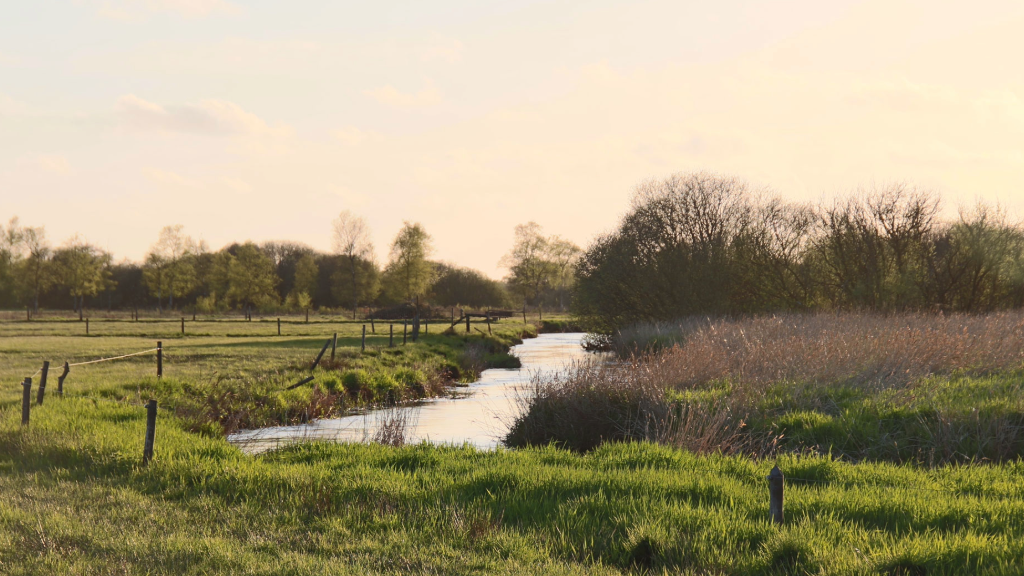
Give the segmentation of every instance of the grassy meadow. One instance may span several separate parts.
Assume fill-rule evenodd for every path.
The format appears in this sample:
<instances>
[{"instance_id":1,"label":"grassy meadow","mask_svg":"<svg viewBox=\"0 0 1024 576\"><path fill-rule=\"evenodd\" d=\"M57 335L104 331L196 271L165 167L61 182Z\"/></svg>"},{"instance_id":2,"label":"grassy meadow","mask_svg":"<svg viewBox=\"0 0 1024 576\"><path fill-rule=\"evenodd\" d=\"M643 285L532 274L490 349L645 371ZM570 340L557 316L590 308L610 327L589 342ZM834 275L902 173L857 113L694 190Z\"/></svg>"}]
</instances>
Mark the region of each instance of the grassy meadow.
<instances>
[{"instance_id":1,"label":"grassy meadow","mask_svg":"<svg viewBox=\"0 0 1024 576\"><path fill-rule=\"evenodd\" d=\"M389 399L350 388L353 378L389 380L412 396L419 393L397 375L419 370L426 380L456 367L462 380L489 365L505 363L504 349L537 327L508 319L493 326L493 335L432 332L415 343L388 349L380 328L364 354L357 347L362 321L285 322L276 337L276 322L187 322L184 338L178 322L91 322L89 337L79 322L0 323L0 512L0 574L407 574L1019 574L1024 553L1024 464L1015 456L981 462L960 458L923 459L886 452L885 441L904 441L907 432L893 426L893 413L919 403L923 415L937 402L969 413L989 400L1012 417L1018 380L1012 348L986 357L1007 359L986 369L971 351L994 347L962 341L955 362L907 375L911 365L866 378L863 361L848 375L820 372L771 377L767 359L740 361L749 349L727 347L737 333L780 336L781 329L754 331L746 324L718 339L690 334L643 371L669 384L655 388L634 373L619 371L619 382L659 392L669 406L743 397L764 417L803 443L759 457L710 441L750 434L760 420L725 434L711 421L692 423L687 435L707 441L704 446L662 436L622 442L601 442L582 452L550 444L483 452L470 447L305 443L253 457L225 441L225 432L247 425L291 422L322 405L336 411ZM153 355L72 368L62 401L53 396L60 363L149 349L158 338L165 342L165 378L156 380ZM21 379L37 370L42 359L52 360L47 400L32 410L30 426L20 426ZM785 525L769 524L766 474L776 462L787 474ZM324 340L336 331L340 336L335 361L315 370L313 386L282 390L302 377ZM146 400L153 396L160 401L155 459L141 466ZM878 452L830 455L820 440L827 428L838 445L849 436L880 445ZM852 410L863 430L889 432L880 437L854 435L839 425ZM632 405L615 396L588 407ZM586 380L592 403L602 382ZM701 354L719 363L694 365Z\"/></svg>"}]
</instances>

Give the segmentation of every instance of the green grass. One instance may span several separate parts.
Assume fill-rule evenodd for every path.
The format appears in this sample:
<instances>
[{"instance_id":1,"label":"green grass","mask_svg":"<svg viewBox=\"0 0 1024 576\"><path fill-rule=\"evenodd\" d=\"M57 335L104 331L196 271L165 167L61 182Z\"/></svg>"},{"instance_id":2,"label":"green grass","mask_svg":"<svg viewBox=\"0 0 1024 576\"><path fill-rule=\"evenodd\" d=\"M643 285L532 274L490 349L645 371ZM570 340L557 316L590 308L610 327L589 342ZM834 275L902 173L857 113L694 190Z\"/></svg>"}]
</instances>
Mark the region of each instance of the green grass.
<instances>
[{"instance_id":1,"label":"green grass","mask_svg":"<svg viewBox=\"0 0 1024 576\"><path fill-rule=\"evenodd\" d=\"M649 444L612 444L582 456L551 448L485 452L466 447L306 444L259 457L244 456L221 439L195 436L170 414L160 414L155 458L147 468L140 465L145 411L139 406L70 398L35 409L30 427L23 429L13 407L0 411L0 572L6 573L296 574L397 573L638 573L644 571L699 574L874 574L902 564L929 574L1018 574L1024 550L1024 465L950 466L927 470L891 464L844 464L817 457L784 457L778 462L790 477L817 481L788 483L785 526L769 525L765 476L773 463L725 456L700 456Z\"/></svg>"},{"instance_id":2,"label":"green grass","mask_svg":"<svg viewBox=\"0 0 1024 576\"><path fill-rule=\"evenodd\" d=\"M388 324L378 323L376 335L368 329L366 351L361 351L362 320L282 324L282 336L276 336L276 322L204 321L186 324L186 336L180 336L180 321L90 321L90 336L84 335L84 324L74 321L0 322L0 383L0 406L20 403L20 381L38 370L44 359L51 362L48 388L54 391L63 361L73 363L149 349L162 340L164 353L164 380L156 380L155 354L72 368L64 386L65 395L137 400L153 397L187 421L192 430L218 435L228 431L337 415L354 408L445 394L449 384L473 381L484 368L518 366L518 361L507 353L509 347L536 333L535 326L510 319L492 325L492 334L482 334L487 325L476 322L468 335L462 324L450 333L442 334L448 323L435 324L414 343L409 336L403 345L401 323L389 348ZM314 382L291 391L286 388L309 375L309 367L326 340L339 334L333 362L328 351L314 373Z\"/></svg>"},{"instance_id":3,"label":"green grass","mask_svg":"<svg viewBox=\"0 0 1024 576\"><path fill-rule=\"evenodd\" d=\"M151 356L73 368L63 401L53 396L58 362L124 353L153 346L150 336L85 337L59 334L66 326L54 322L50 332L22 323L0 324L0 574L523 574L1019 574L1024 565L1024 463L923 465L888 462L847 463L820 456L783 455L777 462L787 476L785 526L769 524L766 475L774 463L738 456L700 455L654 444L605 444L584 455L548 447L484 452L465 447L308 443L250 457L225 441L218 411L273 421L284 411L313 406L332 395L411 388L450 361L472 369L495 359L527 326L503 320L492 337L432 334L415 344L359 352L352 339L358 324L324 326L342 337L335 363L315 372L315 385L282 392L314 357L326 335L264 335L163 337L167 352L166 377L157 381ZM827 396L864 420L839 425L833 408L812 403L797 387L779 387L764 397L765 411L789 407L788 434L839 439L858 434L859 442L877 441L868 423L911 423L939 405L995 410L1016 393L1017 374L989 378L933 377L910 391L860 395L836 386ZM32 409L30 426L20 426L20 381L48 357L53 363L46 402ZM146 398L160 400L154 461L141 466ZM726 384L694 394L727 394Z\"/></svg>"}]
</instances>

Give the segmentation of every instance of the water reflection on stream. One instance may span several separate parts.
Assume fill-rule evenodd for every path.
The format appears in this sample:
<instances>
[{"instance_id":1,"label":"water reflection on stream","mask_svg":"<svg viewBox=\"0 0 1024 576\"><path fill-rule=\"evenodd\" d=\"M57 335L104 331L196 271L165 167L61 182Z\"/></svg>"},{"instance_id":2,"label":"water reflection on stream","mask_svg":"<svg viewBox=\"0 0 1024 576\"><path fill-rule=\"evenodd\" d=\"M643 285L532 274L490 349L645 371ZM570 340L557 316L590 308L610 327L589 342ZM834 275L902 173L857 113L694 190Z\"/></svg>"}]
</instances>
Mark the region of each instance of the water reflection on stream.
<instances>
[{"instance_id":1,"label":"water reflection on stream","mask_svg":"<svg viewBox=\"0 0 1024 576\"><path fill-rule=\"evenodd\" d=\"M458 397L427 400L416 405L397 409L408 412L409 426L406 432L406 442L416 443L422 441L456 444L468 443L481 448L496 448L517 410L516 400L529 386L531 377L536 374L561 370L572 362L585 358L589 354L580 346L584 333L543 334L513 348L512 352L521 360L522 367L517 369L490 369L483 372L480 379L467 387L458 389ZM285 444L301 440L365 441L372 437L382 418L372 413L320 420L304 425L275 427L237 432L227 439L249 453L257 453Z\"/></svg>"}]
</instances>

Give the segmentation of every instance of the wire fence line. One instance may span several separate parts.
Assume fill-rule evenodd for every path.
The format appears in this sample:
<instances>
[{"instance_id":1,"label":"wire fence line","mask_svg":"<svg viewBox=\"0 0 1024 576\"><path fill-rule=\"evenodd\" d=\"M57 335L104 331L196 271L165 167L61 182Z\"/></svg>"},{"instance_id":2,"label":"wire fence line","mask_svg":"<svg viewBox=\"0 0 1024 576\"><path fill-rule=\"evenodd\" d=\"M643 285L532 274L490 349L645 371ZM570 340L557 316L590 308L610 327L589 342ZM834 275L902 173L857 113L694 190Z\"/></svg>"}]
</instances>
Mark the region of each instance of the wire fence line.
<instances>
[{"instance_id":1,"label":"wire fence line","mask_svg":"<svg viewBox=\"0 0 1024 576\"><path fill-rule=\"evenodd\" d=\"M115 360L147 354L159 350L159 348L154 348L146 350L118 356L99 359L68 364L69 367L79 366Z\"/></svg>"}]
</instances>

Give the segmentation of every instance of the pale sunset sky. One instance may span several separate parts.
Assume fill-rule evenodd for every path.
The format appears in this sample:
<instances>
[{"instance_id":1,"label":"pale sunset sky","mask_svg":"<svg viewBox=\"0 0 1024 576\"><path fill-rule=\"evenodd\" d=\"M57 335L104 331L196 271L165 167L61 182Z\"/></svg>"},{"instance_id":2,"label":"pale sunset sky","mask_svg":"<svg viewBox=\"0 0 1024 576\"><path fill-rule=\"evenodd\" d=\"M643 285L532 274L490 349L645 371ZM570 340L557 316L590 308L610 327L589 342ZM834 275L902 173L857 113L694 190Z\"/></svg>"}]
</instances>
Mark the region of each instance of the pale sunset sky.
<instances>
[{"instance_id":1,"label":"pale sunset sky","mask_svg":"<svg viewBox=\"0 0 1024 576\"><path fill-rule=\"evenodd\" d=\"M620 218L638 181L679 171L707 169L743 178L799 202L901 179L942 194L948 215L978 199L1003 205L1014 218L1024 214L1024 1L796 0L754 1L428 1L390 2L191 0L5 0L0 15L0 220L18 216L24 225L43 225L54 245L77 233L120 258L141 259L164 225L178 224L216 249L231 241L289 239L329 251L331 220L344 208L368 218L381 262L402 220L420 221L434 238L437 258L503 276L497 261L511 246L514 226L531 220L584 246Z\"/></svg>"}]
</instances>

